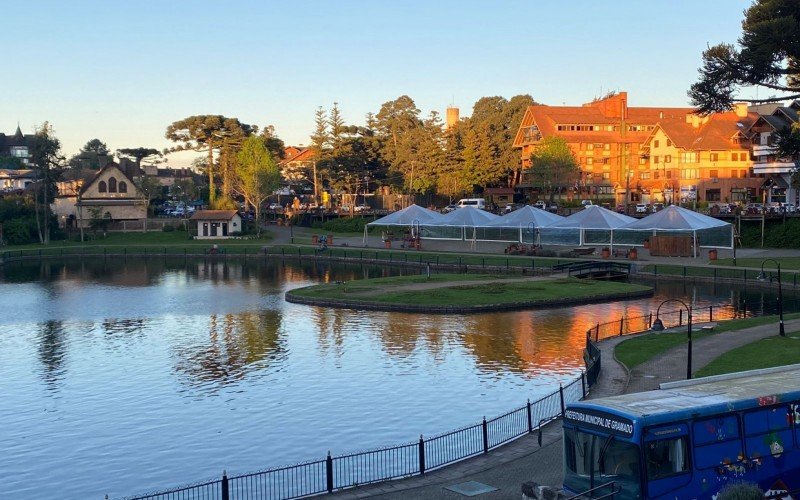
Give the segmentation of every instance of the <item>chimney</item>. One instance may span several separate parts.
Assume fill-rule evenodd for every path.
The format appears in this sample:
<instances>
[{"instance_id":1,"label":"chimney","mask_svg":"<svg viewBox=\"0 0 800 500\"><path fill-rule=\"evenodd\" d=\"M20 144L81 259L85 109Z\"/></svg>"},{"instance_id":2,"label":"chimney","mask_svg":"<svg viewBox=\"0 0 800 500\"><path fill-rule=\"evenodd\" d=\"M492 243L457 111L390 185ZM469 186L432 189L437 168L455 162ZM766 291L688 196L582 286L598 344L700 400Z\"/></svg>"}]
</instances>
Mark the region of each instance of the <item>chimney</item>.
<instances>
[{"instance_id":1,"label":"chimney","mask_svg":"<svg viewBox=\"0 0 800 500\"><path fill-rule=\"evenodd\" d=\"M743 118L747 117L748 113L748 104L746 103L735 103L734 108L737 117L742 118Z\"/></svg>"}]
</instances>

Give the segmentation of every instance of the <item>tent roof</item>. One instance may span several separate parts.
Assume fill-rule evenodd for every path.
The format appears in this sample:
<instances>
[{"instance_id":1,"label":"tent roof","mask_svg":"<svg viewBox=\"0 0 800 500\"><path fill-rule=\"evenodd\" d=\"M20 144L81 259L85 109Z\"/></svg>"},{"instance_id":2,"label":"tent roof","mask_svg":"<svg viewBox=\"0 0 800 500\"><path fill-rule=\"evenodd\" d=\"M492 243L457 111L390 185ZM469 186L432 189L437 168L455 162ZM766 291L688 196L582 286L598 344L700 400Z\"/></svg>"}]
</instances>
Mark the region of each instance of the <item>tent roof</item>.
<instances>
[{"instance_id":1,"label":"tent roof","mask_svg":"<svg viewBox=\"0 0 800 500\"><path fill-rule=\"evenodd\" d=\"M467 206L455 210L443 216L437 221L428 225L445 226L460 226L481 227L485 226L492 221L501 217L472 206Z\"/></svg>"},{"instance_id":2,"label":"tent roof","mask_svg":"<svg viewBox=\"0 0 800 500\"><path fill-rule=\"evenodd\" d=\"M535 228L543 227L564 219L564 217L527 205L510 213L502 216L485 225L492 227L519 227L528 228L532 223Z\"/></svg>"},{"instance_id":3,"label":"tent roof","mask_svg":"<svg viewBox=\"0 0 800 500\"><path fill-rule=\"evenodd\" d=\"M662 210L624 226L623 229L653 230L698 230L731 225L728 223L675 205L672 205Z\"/></svg>"},{"instance_id":4,"label":"tent roof","mask_svg":"<svg viewBox=\"0 0 800 500\"><path fill-rule=\"evenodd\" d=\"M441 220L444 216L439 213L422 207L415 204L413 204L406 208L390 214L367 224L369 226L390 226L394 225L403 226L411 226L415 224L429 224Z\"/></svg>"},{"instance_id":5,"label":"tent roof","mask_svg":"<svg viewBox=\"0 0 800 500\"><path fill-rule=\"evenodd\" d=\"M546 227L549 228L571 228L594 229L615 229L627 225L637 220L635 219L604 208L596 205L591 205L584 208L584 209Z\"/></svg>"}]
</instances>

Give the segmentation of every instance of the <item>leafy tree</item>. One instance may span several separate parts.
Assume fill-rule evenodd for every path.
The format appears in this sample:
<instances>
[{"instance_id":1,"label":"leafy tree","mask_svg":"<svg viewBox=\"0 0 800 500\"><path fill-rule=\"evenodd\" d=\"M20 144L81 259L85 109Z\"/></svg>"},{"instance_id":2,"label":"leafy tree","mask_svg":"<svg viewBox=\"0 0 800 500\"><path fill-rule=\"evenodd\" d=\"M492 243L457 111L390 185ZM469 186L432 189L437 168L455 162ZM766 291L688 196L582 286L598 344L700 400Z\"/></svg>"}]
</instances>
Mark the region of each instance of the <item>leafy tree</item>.
<instances>
[{"instance_id":1,"label":"leafy tree","mask_svg":"<svg viewBox=\"0 0 800 500\"><path fill-rule=\"evenodd\" d=\"M54 136L53 127L46 121L40 128L36 130L31 154L38 176L38 180L35 184L33 194L37 228L40 242L45 245L50 243L51 229L50 202L57 192L55 184L60 178L65 160L61 153L61 142Z\"/></svg>"},{"instance_id":2,"label":"leafy tree","mask_svg":"<svg viewBox=\"0 0 800 500\"><path fill-rule=\"evenodd\" d=\"M270 152L273 157L276 161L281 160L285 157L285 143L276 135L274 126L268 125L261 130L259 136L264 142L265 146Z\"/></svg>"},{"instance_id":3,"label":"leafy tree","mask_svg":"<svg viewBox=\"0 0 800 500\"><path fill-rule=\"evenodd\" d=\"M573 152L565 140L560 137L552 136L544 139L535 149L531 157L530 171L533 179L533 185L543 192L549 193L551 202L553 201L556 193L574 184L580 176L580 168Z\"/></svg>"},{"instance_id":4,"label":"leafy tree","mask_svg":"<svg viewBox=\"0 0 800 500\"><path fill-rule=\"evenodd\" d=\"M155 156L162 157L162 153L157 149L141 147L137 147L135 148L125 148L116 150L119 156L123 157L131 158L136 162L137 169L141 167L142 160Z\"/></svg>"},{"instance_id":5,"label":"leafy tree","mask_svg":"<svg viewBox=\"0 0 800 500\"><path fill-rule=\"evenodd\" d=\"M413 100L408 95L403 95L394 100L384 103L375 117L375 129L382 142L381 154L387 165L390 182L396 186L412 187L413 182L411 178L416 169L416 148L415 135L423 125L419 117L420 112Z\"/></svg>"},{"instance_id":6,"label":"leafy tree","mask_svg":"<svg viewBox=\"0 0 800 500\"><path fill-rule=\"evenodd\" d=\"M321 158L324 151L329 145L331 140L329 130L329 124L325 110L320 105L315 112L315 128L314 132L311 136L311 147L318 159Z\"/></svg>"},{"instance_id":7,"label":"leafy tree","mask_svg":"<svg viewBox=\"0 0 800 500\"><path fill-rule=\"evenodd\" d=\"M91 219L90 218L89 226L92 230L95 235L98 230L104 233L106 232L112 220L111 213L107 211L103 214L101 206L96 208L89 208L90 215Z\"/></svg>"},{"instance_id":8,"label":"leafy tree","mask_svg":"<svg viewBox=\"0 0 800 500\"><path fill-rule=\"evenodd\" d=\"M146 233L151 200L161 193L161 185L157 178L144 175L140 175L133 180L137 190L137 195L145 202L146 214L143 229Z\"/></svg>"},{"instance_id":9,"label":"leafy tree","mask_svg":"<svg viewBox=\"0 0 800 500\"><path fill-rule=\"evenodd\" d=\"M257 233L260 237L261 228L260 221L260 214L261 206L280 185L280 172L272 156L265 146L264 141L256 137L249 137L244 143L237 157L234 188L255 210Z\"/></svg>"},{"instance_id":10,"label":"leafy tree","mask_svg":"<svg viewBox=\"0 0 800 500\"><path fill-rule=\"evenodd\" d=\"M99 139L95 138L95 139L90 140L82 147L81 152L88 153L94 153L98 155L106 155L109 153L109 149L105 143Z\"/></svg>"},{"instance_id":11,"label":"leafy tree","mask_svg":"<svg viewBox=\"0 0 800 500\"><path fill-rule=\"evenodd\" d=\"M738 43L739 47L729 44L719 44L709 48L703 54L703 66L699 70L700 78L688 91L693 104L697 106L700 113L706 114L717 111L728 111L737 100L755 103L766 103L800 98L800 4L795 0L758 0L745 11L745 18L742 24L743 31ZM741 95L742 90L753 86L765 88L769 92L777 92L783 95L760 98L746 98Z\"/></svg>"},{"instance_id":12,"label":"leafy tree","mask_svg":"<svg viewBox=\"0 0 800 500\"><path fill-rule=\"evenodd\" d=\"M206 165L209 182L209 203L214 207L216 200L214 151L225 147L231 148L238 144L246 137L257 131L256 127L242 123L236 118L228 118L221 115L196 115L174 122L168 126L165 137L170 140L179 144L171 151L191 150L207 152L208 156Z\"/></svg>"}]
</instances>

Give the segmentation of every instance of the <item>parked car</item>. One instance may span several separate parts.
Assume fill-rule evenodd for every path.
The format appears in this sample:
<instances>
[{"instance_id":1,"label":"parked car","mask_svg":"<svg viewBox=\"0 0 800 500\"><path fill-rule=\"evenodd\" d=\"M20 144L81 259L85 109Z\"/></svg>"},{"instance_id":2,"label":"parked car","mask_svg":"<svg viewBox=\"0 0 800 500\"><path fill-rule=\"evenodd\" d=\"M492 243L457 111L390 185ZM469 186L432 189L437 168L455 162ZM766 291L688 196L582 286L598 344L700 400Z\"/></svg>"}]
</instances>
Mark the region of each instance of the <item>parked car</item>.
<instances>
[{"instance_id":1,"label":"parked car","mask_svg":"<svg viewBox=\"0 0 800 500\"><path fill-rule=\"evenodd\" d=\"M745 212L748 214L760 214L764 213L764 206L760 203L749 203L745 208Z\"/></svg>"},{"instance_id":2,"label":"parked car","mask_svg":"<svg viewBox=\"0 0 800 500\"><path fill-rule=\"evenodd\" d=\"M557 213L558 211L558 205L554 203L551 203L547 208L548 211L552 213Z\"/></svg>"},{"instance_id":3,"label":"parked car","mask_svg":"<svg viewBox=\"0 0 800 500\"><path fill-rule=\"evenodd\" d=\"M659 202L660 203L653 203L652 206L652 212L654 213L664 209L665 208L664 204Z\"/></svg>"},{"instance_id":4,"label":"parked car","mask_svg":"<svg viewBox=\"0 0 800 500\"><path fill-rule=\"evenodd\" d=\"M281 210L282 208L282 206L278 203L270 203L268 207L269 210Z\"/></svg>"},{"instance_id":5,"label":"parked car","mask_svg":"<svg viewBox=\"0 0 800 500\"><path fill-rule=\"evenodd\" d=\"M538 200L532 205L536 208L543 210L545 210L547 206L545 202L541 200Z\"/></svg>"},{"instance_id":6,"label":"parked car","mask_svg":"<svg viewBox=\"0 0 800 500\"><path fill-rule=\"evenodd\" d=\"M588 199L583 199L585 200L581 200L581 205L584 207L593 205L592 201Z\"/></svg>"},{"instance_id":7,"label":"parked car","mask_svg":"<svg viewBox=\"0 0 800 500\"><path fill-rule=\"evenodd\" d=\"M625 214L626 212L626 208L624 204L618 204L616 207L616 212L621 214Z\"/></svg>"},{"instance_id":8,"label":"parked car","mask_svg":"<svg viewBox=\"0 0 800 500\"><path fill-rule=\"evenodd\" d=\"M647 214L648 212L648 205L644 204L637 204L635 210L637 214Z\"/></svg>"},{"instance_id":9,"label":"parked car","mask_svg":"<svg viewBox=\"0 0 800 500\"><path fill-rule=\"evenodd\" d=\"M515 210L515 206L512 204L508 204L502 209L503 214L507 214Z\"/></svg>"},{"instance_id":10,"label":"parked car","mask_svg":"<svg viewBox=\"0 0 800 500\"><path fill-rule=\"evenodd\" d=\"M457 206L454 204L450 204L441 209L441 212L445 214L449 213L457 209Z\"/></svg>"},{"instance_id":11,"label":"parked car","mask_svg":"<svg viewBox=\"0 0 800 500\"><path fill-rule=\"evenodd\" d=\"M354 211L357 213L366 212L372 209L368 205L364 204L359 204L354 207Z\"/></svg>"},{"instance_id":12,"label":"parked car","mask_svg":"<svg viewBox=\"0 0 800 500\"><path fill-rule=\"evenodd\" d=\"M796 205L792 204L784 204L785 212L788 213L792 213L792 214L797 212L797 208Z\"/></svg>"}]
</instances>

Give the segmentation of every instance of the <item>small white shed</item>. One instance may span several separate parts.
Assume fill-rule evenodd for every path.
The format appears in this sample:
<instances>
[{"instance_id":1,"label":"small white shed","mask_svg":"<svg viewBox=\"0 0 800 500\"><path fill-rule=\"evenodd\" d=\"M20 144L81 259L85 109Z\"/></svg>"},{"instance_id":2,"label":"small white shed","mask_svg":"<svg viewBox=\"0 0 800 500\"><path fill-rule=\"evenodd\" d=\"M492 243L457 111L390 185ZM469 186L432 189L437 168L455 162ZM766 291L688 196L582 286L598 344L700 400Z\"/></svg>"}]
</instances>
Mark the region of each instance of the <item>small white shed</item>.
<instances>
[{"instance_id":1,"label":"small white shed","mask_svg":"<svg viewBox=\"0 0 800 500\"><path fill-rule=\"evenodd\" d=\"M199 210L194 213L189 220L197 222L197 239L220 239L232 237L232 233L238 233L242 231L242 220L236 210Z\"/></svg>"}]
</instances>

